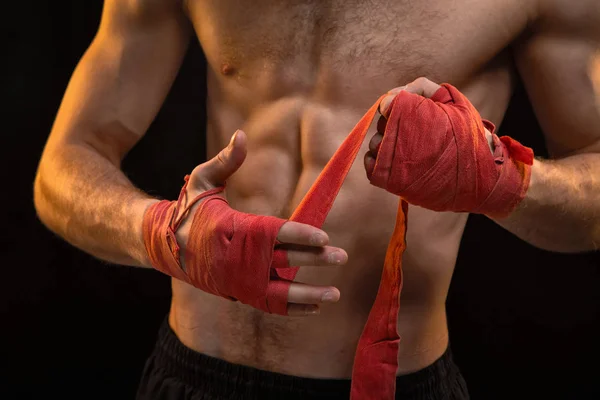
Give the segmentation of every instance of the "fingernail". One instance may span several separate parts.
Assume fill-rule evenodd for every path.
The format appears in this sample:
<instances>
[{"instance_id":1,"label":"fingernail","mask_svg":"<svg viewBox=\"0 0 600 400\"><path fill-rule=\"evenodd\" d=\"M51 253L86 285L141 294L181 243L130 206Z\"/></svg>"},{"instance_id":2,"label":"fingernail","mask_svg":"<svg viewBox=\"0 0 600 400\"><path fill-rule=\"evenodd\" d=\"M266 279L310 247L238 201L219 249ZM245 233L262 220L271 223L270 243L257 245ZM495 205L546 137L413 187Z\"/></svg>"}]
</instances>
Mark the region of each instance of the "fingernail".
<instances>
[{"instance_id":1,"label":"fingernail","mask_svg":"<svg viewBox=\"0 0 600 400\"><path fill-rule=\"evenodd\" d=\"M333 302L336 300L335 295L332 291L326 291L322 296L321 300L324 302Z\"/></svg>"},{"instance_id":2,"label":"fingernail","mask_svg":"<svg viewBox=\"0 0 600 400\"><path fill-rule=\"evenodd\" d=\"M305 309L305 314L308 315L316 315L320 314L320 310L317 306L310 308L306 310Z\"/></svg>"},{"instance_id":3,"label":"fingernail","mask_svg":"<svg viewBox=\"0 0 600 400\"><path fill-rule=\"evenodd\" d=\"M323 234L319 233L315 233L311 236L310 241L311 245L316 246L321 246L325 245L326 241L326 237Z\"/></svg>"},{"instance_id":4,"label":"fingernail","mask_svg":"<svg viewBox=\"0 0 600 400\"><path fill-rule=\"evenodd\" d=\"M341 257L342 259L341 253L338 251L334 251L328 255L328 262L334 264L332 263L339 264L341 261Z\"/></svg>"},{"instance_id":5,"label":"fingernail","mask_svg":"<svg viewBox=\"0 0 600 400\"><path fill-rule=\"evenodd\" d=\"M236 130L236 131L232 136L230 140L229 145L231 148L234 145L235 141L236 138L239 131L240 130Z\"/></svg>"}]
</instances>

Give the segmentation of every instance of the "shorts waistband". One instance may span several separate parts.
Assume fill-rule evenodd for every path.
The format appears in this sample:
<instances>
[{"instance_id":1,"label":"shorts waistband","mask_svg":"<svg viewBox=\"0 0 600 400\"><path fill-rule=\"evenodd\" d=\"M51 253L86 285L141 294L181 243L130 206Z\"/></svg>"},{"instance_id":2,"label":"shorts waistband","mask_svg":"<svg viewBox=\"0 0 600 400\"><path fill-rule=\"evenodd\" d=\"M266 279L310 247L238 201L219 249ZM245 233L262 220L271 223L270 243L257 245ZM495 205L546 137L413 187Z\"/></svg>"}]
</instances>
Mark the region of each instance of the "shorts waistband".
<instances>
[{"instance_id":1,"label":"shorts waistband","mask_svg":"<svg viewBox=\"0 0 600 400\"><path fill-rule=\"evenodd\" d=\"M157 344L153 353L154 365L165 373L202 392L218 398L226 398L232 394L247 394L247 398L257 398L257 393L269 393L268 398L349 398L350 388L350 379L322 379L299 377L262 370L247 366L235 364L197 352L185 346L178 338L165 319L159 331ZM440 393L444 393L450 390L449 386L461 376L453 361L450 349L445 352L434 364L419 371L397 377L396 384L396 398L437 399Z\"/></svg>"}]
</instances>

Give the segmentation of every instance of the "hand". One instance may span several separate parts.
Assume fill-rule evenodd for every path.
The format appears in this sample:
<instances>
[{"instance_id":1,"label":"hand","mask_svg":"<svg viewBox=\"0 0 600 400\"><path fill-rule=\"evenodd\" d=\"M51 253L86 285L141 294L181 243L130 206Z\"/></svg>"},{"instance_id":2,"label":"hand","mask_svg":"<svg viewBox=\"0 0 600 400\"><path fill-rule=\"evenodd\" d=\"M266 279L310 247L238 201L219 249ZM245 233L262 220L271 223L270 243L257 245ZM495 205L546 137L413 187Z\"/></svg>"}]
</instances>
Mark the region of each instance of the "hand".
<instances>
[{"instance_id":1,"label":"hand","mask_svg":"<svg viewBox=\"0 0 600 400\"><path fill-rule=\"evenodd\" d=\"M277 235L277 239L281 244L279 248L286 249L287 259L290 266L320 266L327 267L344 265L348 259L346 252L340 248L328 246L329 239L327 234L322 230L309 225L289 221L284 223ZM244 162L246 155L247 138L244 132L238 130L233 136L228 146L220 152L217 156L195 168L190 177L187 189L187 199L192 199L204 192L222 186L225 182ZM319 310L318 304L325 302L337 302L341 296L338 289L332 286L320 286L295 282L289 288L288 303L288 315L294 316L318 314ZM176 234L177 240L182 250L180 260L182 266L185 270L185 261L183 256L194 214L201 203L194 204Z\"/></svg>"},{"instance_id":2,"label":"hand","mask_svg":"<svg viewBox=\"0 0 600 400\"><path fill-rule=\"evenodd\" d=\"M494 133L495 126L489 121L483 119L467 97L450 84L439 85L424 78L420 78L406 86L392 90L380 103L381 118L378 123L377 134L371 139L364 163L369 181L374 185L402 197L408 203L436 211L470 212L484 214L494 218L501 218L511 213L524 196L529 184L530 168L533 161L533 152L510 137L499 138Z\"/></svg>"},{"instance_id":3,"label":"hand","mask_svg":"<svg viewBox=\"0 0 600 400\"><path fill-rule=\"evenodd\" d=\"M369 143L369 151L365 154L364 161L364 165L367 173L367 177L370 179L375 165L375 161L382 141L390 111L390 106L395 97L402 91L418 95L427 98L431 98L442 86L426 78L421 77L406 85L395 88L389 91L387 96L382 100L379 107L380 117L377 124L377 132L371 139ZM491 151L493 151L493 137L491 132L486 127L485 132L485 136Z\"/></svg>"}]
</instances>

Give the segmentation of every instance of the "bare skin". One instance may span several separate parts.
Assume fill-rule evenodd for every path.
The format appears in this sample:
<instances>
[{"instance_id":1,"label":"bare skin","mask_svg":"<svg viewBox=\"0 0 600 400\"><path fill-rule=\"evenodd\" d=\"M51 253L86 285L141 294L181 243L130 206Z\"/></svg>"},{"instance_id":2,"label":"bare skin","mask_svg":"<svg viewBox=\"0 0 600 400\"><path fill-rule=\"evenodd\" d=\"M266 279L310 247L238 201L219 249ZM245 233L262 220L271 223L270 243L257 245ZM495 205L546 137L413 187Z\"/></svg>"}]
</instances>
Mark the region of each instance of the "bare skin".
<instances>
[{"instance_id":1,"label":"bare skin","mask_svg":"<svg viewBox=\"0 0 600 400\"><path fill-rule=\"evenodd\" d=\"M600 130L598 54L600 10L593 0L583 1L575 9L567 0L487 2L468 0L449 7L445 1L420 3L324 1L253 2L251 7L232 1L137 0L126 5L107 0L99 33L74 74L43 156L35 185L35 204L43 223L68 241L98 257L126 265L149 266L141 237L143 211L155 200L135 189L119 170L120 161L142 136L163 101L194 30L208 59L208 157L214 157L227 145L233 132L241 128L232 147L196 169L190 191L197 194L227 178L229 203L239 211L288 217L348 132L380 94L425 75L434 82L450 82L462 90L486 119L501 124L517 72L510 62L508 46L513 46L519 72L524 79L555 155L570 156L556 162L536 162L530 194L514 216L498 222L532 244L560 251L592 250L600 240L598 161ZM364 165L358 161L353 167L322 230L298 225L287 225L286 240L305 246L287 257L304 265L296 280L307 284L296 288L291 303L301 304L296 314L320 313L302 318L274 316L205 293L174 279L170 323L185 346L232 362L299 376L349 378L355 347L375 295L388 239L391 235L398 198L368 184ZM398 374L413 372L433 363L448 347L445 301L466 219L465 214L437 213L411 206L398 328L401 338ZM576 47L572 58L562 58L565 40ZM320 244L309 240L317 233L326 237ZM325 292L335 293L329 302L320 301ZM565 103L558 95L567 92L574 97ZM178 238L185 243L185 224ZM335 252L341 260L328 259Z\"/></svg>"}]
</instances>

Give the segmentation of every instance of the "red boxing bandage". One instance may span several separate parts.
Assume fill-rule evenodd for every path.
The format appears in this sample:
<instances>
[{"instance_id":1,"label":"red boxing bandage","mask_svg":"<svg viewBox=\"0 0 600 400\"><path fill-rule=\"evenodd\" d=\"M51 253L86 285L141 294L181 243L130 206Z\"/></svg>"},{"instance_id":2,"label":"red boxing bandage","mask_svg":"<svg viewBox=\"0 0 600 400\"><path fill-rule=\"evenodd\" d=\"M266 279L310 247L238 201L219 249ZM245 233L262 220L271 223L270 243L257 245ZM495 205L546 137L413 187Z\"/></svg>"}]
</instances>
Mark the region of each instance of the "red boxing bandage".
<instances>
[{"instance_id":1,"label":"red boxing bandage","mask_svg":"<svg viewBox=\"0 0 600 400\"><path fill-rule=\"evenodd\" d=\"M390 114L371 179L371 183L402 197L410 203L438 211L468 212L485 214L491 217L503 217L508 215L524 197L528 187L533 156L533 151L508 137L498 138L494 133L494 126L491 122L483 120L467 98L451 85L445 83L430 99L404 91L398 93L392 102ZM484 128L488 128L493 135L494 151L492 155L486 138Z\"/></svg>"},{"instance_id":2,"label":"red boxing bandage","mask_svg":"<svg viewBox=\"0 0 600 400\"><path fill-rule=\"evenodd\" d=\"M275 217L246 214L232 209L220 194L224 188L214 189L203 193L190 202L184 210L180 210L181 203L185 195L189 177L186 176L186 183L183 187L178 201L163 201L153 204L145 213L143 227L144 241L148 255L153 266L160 271L196 287L206 292L232 300L236 300L269 313L287 314L287 298L290 282L283 281L276 276L272 267L284 267L288 265L286 254L281 250L275 250L277 233L286 221ZM175 234L181 222L187 215L190 208L199 200L203 200L194 214L184 255L186 270L182 269L180 263L180 250Z\"/></svg>"}]
</instances>

